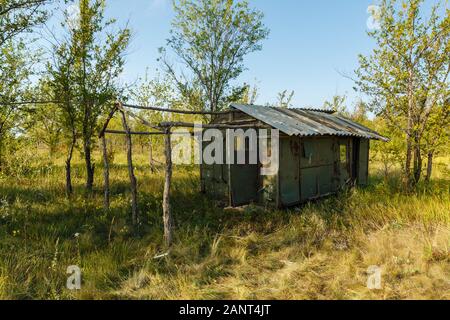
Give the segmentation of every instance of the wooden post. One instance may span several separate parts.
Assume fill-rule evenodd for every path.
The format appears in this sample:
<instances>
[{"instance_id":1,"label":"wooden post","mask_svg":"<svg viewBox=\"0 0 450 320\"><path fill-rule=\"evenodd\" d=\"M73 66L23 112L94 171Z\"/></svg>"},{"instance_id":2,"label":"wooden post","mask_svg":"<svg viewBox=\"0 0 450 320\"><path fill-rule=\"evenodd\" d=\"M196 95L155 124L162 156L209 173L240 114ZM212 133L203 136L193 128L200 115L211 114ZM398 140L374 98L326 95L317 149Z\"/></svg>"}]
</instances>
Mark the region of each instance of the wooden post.
<instances>
[{"instance_id":1,"label":"wooden post","mask_svg":"<svg viewBox=\"0 0 450 320\"><path fill-rule=\"evenodd\" d=\"M104 164L104 206L105 210L109 210L110 206L110 195L109 174L109 166L107 150L107 145L105 135L102 135L101 139L102 141L103 160Z\"/></svg>"},{"instance_id":2,"label":"wooden post","mask_svg":"<svg viewBox=\"0 0 450 320\"><path fill-rule=\"evenodd\" d=\"M149 159L150 169L153 174L155 171L155 166L153 156L153 138L154 137L150 136L149 141Z\"/></svg>"},{"instance_id":3,"label":"wooden post","mask_svg":"<svg viewBox=\"0 0 450 320\"><path fill-rule=\"evenodd\" d=\"M132 142L131 138L130 129L128 126L125 113L121 110L122 118L122 123L125 131L127 132L126 137L127 154L128 168L131 188L132 202L132 222L135 227L138 227L139 223L139 216L137 206L137 182L134 173L133 163L132 158Z\"/></svg>"},{"instance_id":4,"label":"wooden post","mask_svg":"<svg viewBox=\"0 0 450 320\"><path fill-rule=\"evenodd\" d=\"M164 233L164 237L166 245L170 246L172 242L172 220L170 202L170 194L172 174L172 152L171 145L170 128L166 128L164 137L165 143L165 156L166 160L165 173L165 180L163 196L163 211Z\"/></svg>"}]
</instances>

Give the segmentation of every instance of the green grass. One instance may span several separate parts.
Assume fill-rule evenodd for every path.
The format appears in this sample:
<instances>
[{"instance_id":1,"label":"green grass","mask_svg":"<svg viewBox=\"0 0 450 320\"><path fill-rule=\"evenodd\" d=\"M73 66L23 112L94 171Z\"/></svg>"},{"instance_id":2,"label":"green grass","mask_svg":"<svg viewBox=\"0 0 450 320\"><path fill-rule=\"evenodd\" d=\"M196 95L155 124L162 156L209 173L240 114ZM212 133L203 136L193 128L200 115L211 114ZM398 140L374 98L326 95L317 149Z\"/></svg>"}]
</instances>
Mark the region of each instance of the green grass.
<instances>
[{"instance_id":1,"label":"green grass","mask_svg":"<svg viewBox=\"0 0 450 320\"><path fill-rule=\"evenodd\" d=\"M155 255L164 253L161 204L163 184L163 173L151 174L142 155L136 159L139 190L139 208L144 222L138 238L131 233L128 176L122 155L116 159L111 172L112 196L111 211L104 212L101 186L102 170L99 165L96 170L96 189L92 195L83 195L83 165L78 159L74 168L75 196L69 200L64 196L64 171L60 161L45 166L39 163L15 176L0 176L0 299L298 299L450 299L450 197L449 193L450 183L445 162L437 167L436 178L430 187L421 186L416 193L408 195L403 193L395 176L383 180L373 169L370 186L364 189L355 189L343 194L287 211L267 211L251 206L243 211L224 211L198 192L198 173L192 168L176 168L174 175L173 204L175 227L174 244L168 256L154 260ZM66 268L70 265L81 266L83 282L81 291L66 290ZM367 269L371 264L382 267L382 289L373 291L366 288Z\"/></svg>"}]
</instances>

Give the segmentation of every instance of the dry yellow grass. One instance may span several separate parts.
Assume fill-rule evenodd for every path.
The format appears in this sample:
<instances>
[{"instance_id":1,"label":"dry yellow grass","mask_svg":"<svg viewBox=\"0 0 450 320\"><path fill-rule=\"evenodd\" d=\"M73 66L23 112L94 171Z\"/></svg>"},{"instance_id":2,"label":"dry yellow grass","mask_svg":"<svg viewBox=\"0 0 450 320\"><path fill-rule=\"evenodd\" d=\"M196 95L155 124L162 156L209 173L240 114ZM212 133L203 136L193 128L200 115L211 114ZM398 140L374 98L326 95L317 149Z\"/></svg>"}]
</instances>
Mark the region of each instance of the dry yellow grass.
<instances>
[{"instance_id":1,"label":"dry yellow grass","mask_svg":"<svg viewBox=\"0 0 450 320\"><path fill-rule=\"evenodd\" d=\"M69 299L376 299L449 299L450 285L450 183L445 160L437 165L435 180L430 187L421 186L415 194L403 194L393 174L389 179L380 178L375 167L369 188L355 190L295 209L284 211L267 211L251 206L243 212L223 211L197 192L197 177L193 168L176 168L174 180L175 243L168 256L154 260L155 255L163 253L161 210L162 173L151 175L145 163L145 155L139 155L136 162L139 185L139 205L145 222L141 237L134 238L129 231L129 202L127 173L122 156L117 155L112 171L112 211L104 213L102 206L102 195L100 185L91 197L82 196L83 170L81 163L75 163L74 174L77 195L69 202L63 195L63 171L61 165L51 165L45 168L38 164L34 171L20 177L0 177L0 298ZM65 289L66 267L73 264L81 266L83 279L82 289L76 292ZM378 265L382 271L382 289L370 291L366 285L370 265ZM96 180L101 182L101 168L98 168Z\"/></svg>"}]
</instances>

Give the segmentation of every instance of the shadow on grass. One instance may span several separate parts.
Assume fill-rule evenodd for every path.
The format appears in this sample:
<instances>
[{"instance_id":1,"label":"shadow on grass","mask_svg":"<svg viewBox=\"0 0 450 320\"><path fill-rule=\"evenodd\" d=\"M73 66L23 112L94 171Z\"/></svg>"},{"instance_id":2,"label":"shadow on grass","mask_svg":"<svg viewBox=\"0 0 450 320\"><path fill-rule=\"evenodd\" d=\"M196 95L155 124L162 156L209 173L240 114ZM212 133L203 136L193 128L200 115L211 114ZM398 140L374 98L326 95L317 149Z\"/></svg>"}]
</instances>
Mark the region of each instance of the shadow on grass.
<instances>
[{"instance_id":1,"label":"shadow on grass","mask_svg":"<svg viewBox=\"0 0 450 320\"><path fill-rule=\"evenodd\" d=\"M91 195L85 196L83 184L76 184L75 195L70 199L66 199L61 185L55 184L48 186L40 185L36 182L24 185L0 184L0 193L3 201L0 205L0 217L7 227L8 233L25 225L33 225L33 235L38 238L41 233L50 233L55 237L70 238L76 233L87 231L91 232L99 243L103 244L117 232L111 225L130 225L130 202L129 185L126 179L119 180L115 179L111 185L111 196L112 208L108 211L103 210L103 190L98 186ZM332 220L333 215L341 215L345 212L348 202L352 196L352 191L342 192L334 196L308 203L296 208L283 210L263 209L252 205L243 211L226 211L219 207L215 202L199 192L198 177L183 175L174 179L171 200L175 226L179 230L203 230L212 234L220 233L224 230L239 227L243 224L251 225L255 228L270 228L266 230L258 230L264 233L289 222L290 217L301 214L309 209L317 209L325 220ZM162 190L163 182L160 176L138 176L139 186L138 206L142 223L140 230L142 237L151 233L161 236L163 227L162 220ZM393 195L402 193L400 174L393 174L387 179L379 175L371 175L369 185L361 190L375 195L380 193ZM429 185L418 184L417 193L437 193L449 191L449 181L444 179L435 179ZM116 170L125 170L125 166L113 168ZM131 238L131 234L123 233Z\"/></svg>"}]
</instances>

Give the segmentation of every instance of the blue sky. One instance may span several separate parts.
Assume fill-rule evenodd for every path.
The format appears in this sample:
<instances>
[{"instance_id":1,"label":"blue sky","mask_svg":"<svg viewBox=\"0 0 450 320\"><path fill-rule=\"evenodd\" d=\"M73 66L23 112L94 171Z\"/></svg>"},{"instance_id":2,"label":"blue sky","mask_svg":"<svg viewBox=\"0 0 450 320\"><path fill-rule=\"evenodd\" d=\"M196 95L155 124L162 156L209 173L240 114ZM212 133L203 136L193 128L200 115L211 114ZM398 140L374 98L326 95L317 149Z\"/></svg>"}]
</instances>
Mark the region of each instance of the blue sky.
<instances>
[{"instance_id":1,"label":"blue sky","mask_svg":"<svg viewBox=\"0 0 450 320\"><path fill-rule=\"evenodd\" d=\"M377 4L377 0L347 0L343 1L329 0L250 0L250 4L264 12L265 16L264 21L270 32L269 38L263 44L263 50L249 55L245 61L247 69L237 81L259 86L259 96L257 103L265 104L276 101L277 93L285 89L295 90L294 107L320 107L326 99L330 99L335 94L347 94L350 107L359 95L352 90L353 82L339 73L351 74L358 64L358 53L368 54L373 48L374 43L367 35L368 5ZM157 47L164 46L170 30L170 21L173 16L171 0L107 0L107 16L117 18L120 25L124 25L127 21L134 34L132 43L128 51L126 67L123 76L125 81L132 82L145 73L146 67L152 73L159 67Z\"/></svg>"}]
</instances>

